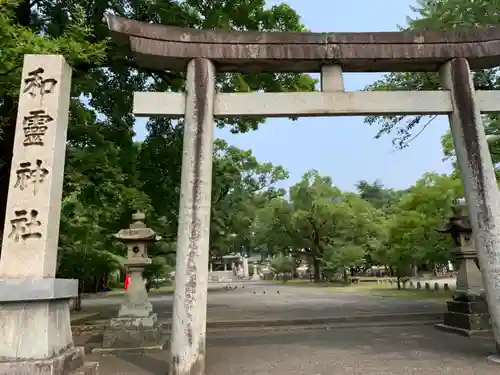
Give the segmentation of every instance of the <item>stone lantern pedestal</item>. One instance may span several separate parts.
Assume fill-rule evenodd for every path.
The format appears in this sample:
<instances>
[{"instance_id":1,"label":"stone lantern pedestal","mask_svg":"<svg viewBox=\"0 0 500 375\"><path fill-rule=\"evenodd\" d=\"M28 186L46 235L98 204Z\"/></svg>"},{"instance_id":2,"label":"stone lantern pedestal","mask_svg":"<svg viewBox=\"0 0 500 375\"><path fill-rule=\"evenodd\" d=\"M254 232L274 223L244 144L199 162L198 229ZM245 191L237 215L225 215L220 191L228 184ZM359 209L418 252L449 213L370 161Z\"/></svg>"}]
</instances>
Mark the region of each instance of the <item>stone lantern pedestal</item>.
<instances>
[{"instance_id":1,"label":"stone lantern pedestal","mask_svg":"<svg viewBox=\"0 0 500 375\"><path fill-rule=\"evenodd\" d=\"M161 335L157 319L157 314L153 313L153 309L149 299L144 280L142 275L145 267L151 264L151 260L147 255L147 244L156 241L156 233L144 224L145 214L137 213L132 216L133 222L128 229L122 229L114 236L127 245L128 251L126 264L130 277L129 286L125 294L125 300L118 311L118 317L112 319L103 337L102 347L95 351L140 350L162 349Z\"/></svg>"},{"instance_id":2,"label":"stone lantern pedestal","mask_svg":"<svg viewBox=\"0 0 500 375\"><path fill-rule=\"evenodd\" d=\"M464 202L462 201L453 207L453 214L443 228L437 230L442 233L448 233L452 236L454 247L451 251L456 261L458 272L456 287L452 301L447 301L447 311L444 315L444 320L443 324L437 324L436 328L468 337L482 335L491 335L491 323L486 302L484 295L484 289L477 259L477 253L472 235L472 231L466 211Z\"/></svg>"}]
</instances>

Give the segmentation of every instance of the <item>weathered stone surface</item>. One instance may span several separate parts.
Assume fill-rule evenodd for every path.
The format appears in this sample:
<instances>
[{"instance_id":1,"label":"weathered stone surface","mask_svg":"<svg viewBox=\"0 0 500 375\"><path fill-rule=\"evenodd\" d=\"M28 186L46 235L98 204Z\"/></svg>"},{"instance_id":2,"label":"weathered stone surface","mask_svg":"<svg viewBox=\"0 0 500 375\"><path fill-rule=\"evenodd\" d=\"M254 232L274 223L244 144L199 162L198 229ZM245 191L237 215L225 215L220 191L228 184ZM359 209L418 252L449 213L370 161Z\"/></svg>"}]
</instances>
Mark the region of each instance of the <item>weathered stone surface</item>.
<instances>
[{"instance_id":1,"label":"weathered stone surface","mask_svg":"<svg viewBox=\"0 0 500 375\"><path fill-rule=\"evenodd\" d=\"M177 247L174 304L173 308L171 349L172 367L170 372L174 375L203 375L204 371L208 276L212 173L213 125L213 111L215 88L215 69L213 63L205 59L195 59L189 63L187 75L187 94L184 133L184 152L182 168L180 205Z\"/></svg>"},{"instance_id":2,"label":"weathered stone surface","mask_svg":"<svg viewBox=\"0 0 500 375\"><path fill-rule=\"evenodd\" d=\"M138 317L147 318L152 314L152 306L150 302L143 277L143 273L146 266L151 264L151 260L148 256L147 249L147 244L156 241L156 234L152 229L148 228L144 222L146 218L145 213L137 212L132 215L133 221L127 229L121 230L114 236L119 240L127 245L127 260L125 264L130 275L130 280L128 288L125 294L125 300L120 309L118 315L119 317L132 318Z\"/></svg>"},{"instance_id":3,"label":"weathered stone surface","mask_svg":"<svg viewBox=\"0 0 500 375\"><path fill-rule=\"evenodd\" d=\"M436 325L436 328L469 337L476 336L491 336L491 321L486 303L480 299L470 301L447 301L447 311L444 315L444 323Z\"/></svg>"},{"instance_id":4,"label":"weathered stone surface","mask_svg":"<svg viewBox=\"0 0 500 375\"><path fill-rule=\"evenodd\" d=\"M491 68L500 64L500 27L462 29L444 32L431 31L346 33L243 32L215 30L199 30L144 23L112 15L106 15L108 26L118 40L129 46L139 64L153 69L185 71L189 61L195 58L206 58L215 62L220 72L320 72L322 66L326 63L340 64L344 72L437 71L440 65L453 58L467 58L473 69Z\"/></svg>"},{"instance_id":5,"label":"weathered stone surface","mask_svg":"<svg viewBox=\"0 0 500 375\"><path fill-rule=\"evenodd\" d=\"M71 69L62 56L54 55L25 55L16 129L9 189L0 263L0 278L6 278L0 283L3 302L0 306L0 357L4 360L20 360L47 359L73 346L70 326L69 300L40 300L29 302L30 297L36 299L36 291L49 299L59 292L57 288L66 282L55 281L62 186L71 79ZM67 299L73 290L67 290L62 292ZM14 293L19 293L17 302Z\"/></svg>"},{"instance_id":6,"label":"weathered stone surface","mask_svg":"<svg viewBox=\"0 0 500 375\"><path fill-rule=\"evenodd\" d=\"M67 375L83 365L83 349L74 348L70 323L69 299L77 294L76 280L61 280L55 279L59 233L59 228L71 86L71 68L61 55L25 55L23 68L6 212L0 263L0 316L0 374Z\"/></svg>"},{"instance_id":7,"label":"weathered stone surface","mask_svg":"<svg viewBox=\"0 0 500 375\"><path fill-rule=\"evenodd\" d=\"M145 287L144 280L142 275L144 268L135 266L133 267L129 266L130 280L128 289L125 294L125 301L121 306L118 313L118 317L141 317L146 318L150 316L153 310L153 308L149 300L148 294Z\"/></svg>"},{"instance_id":8,"label":"weathered stone surface","mask_svg":"<svg viewBox=\"0 0 500 375\"><path fill-rule=\"evenodd\" d=\"M0 311L0 360L31 359L47 359L64 351L73 346L70 322L69 300L57 300L56 301L14 302L2 304Z\"/></svg>"},{"instance_id":9,"label":"weathered stone surface","mask_svg":"<svg viewBox=\"0 0 500 375\"><path fill-rule=\"evenodd\" d=\"M492 301L488 305L496 343L500 346L500 291L498 287L500 280L500 195L480 113L476 98L470 70L467 60L458 58L452 60L445 64L440 72L443 86L451 92L454 111L449 115L450 127L465 193L469 219L476 248L485 291L486 301Z\"/></svg>"},{"instance_id":10,"label":"weathered stone surface","mask_svg":"<svg viewBox=\"0 0 500 375\"><path fill-rule=\"evenodd\" d=\"M83 366L81 367L80 367L70 374L71 375L98 375L99 371L99 363L97 362L85 362Z\"/></svg>"},{"instance_id":11,"label":"weathered stone surface","mask_svg":"<svg viewBox=\"0 0 500 375\"><path fill-rule=\"evenodd\" d=\"M117 351L125 349L146 349L152 347L161 347L161 336L157 322L157 315L152 313L153 309L149 299L142 274L146 266L151 263L147 250L147 244L156 240L156 233L144 223L146 217L141 211L132 215L132 223L129 228L121 230L114 236L127 245L128 255L126 263L130 277L129 285L125 295L125 300L118 311L118 318L112 318L103 336L102 348L96 348L95 351Z\"/></svg>"},{"instance_id":12,"label":"weathered stone surface","mask_svg":"<svg viewBox=\"0 0 500 375\"><path fill-rule=\"evenodd\" d=\"M47 278L54 278L56 270L62 190L63 181L71 81L71 69L62 56L56 55L26 55L24 61L13 154L2 246L2 255L0 261L0 279Z\"/></svg>"},{"instance_id":13,"label":"weathered stone surface","mask_svg":"<svg viewBox=\"0 0 500 375\"><path fill-rule=\"evenodd\" d=\"M458 272L453 300L447 302L447 311L444 315L444 322L435 326L439 329L469 337L482 335L491 336L491 323L487 305L483 297L484 291L480 272L476 263L477 253L464 198L460 198L452 208L453 213L439 232L450 234L454 245L450 251L454 257Z\"/></svg>"},{"instance_id":14,"label":"weathered stone surface","mask_svg":"<svg viewBox=\"0 0 500 375\"><path fill-rule=\"evenodd\" d=\"M444 316L444 324L449 326L453 326L467 330L471 331L484 330L490 331L491 325L489 315L484 313L480 314L481 313L466 314L454 312L447 312Z\"/></svg>"},{"instance_id":15,"label":"weathered stone surface","mask_svg":"<svg viewBox=\"0 0 500 375\"><path fill-rule=\"evenodd\" d=\"M46 359L9 361L0 361L0 375L68 375L73 373L83 366L84 366L84 348L71 348L55 356ZM90 363L87 367L93 367Z\"/></svg>"},{"instance_id":16,"label":"weathered stone surface","mask_svg":"<svg viewBox=\"0 0 500 375\"><path fill-rule=\"evenodd\" d=\"M163 344L160 331L157 322L157 317L155 313L149 317L145 318L116 318L111 320L110 325L104 334L102 345L104 349L113 349L142 348L162 346Z\"/></svg>"},{"instance_id":17,"label":"weathered stone surface","mask_svg":"<svg viewBox=\"0 0 500 375\"><path fill-rule=\"evenodd\" d=\"M0 280L0 302L31 301L39 300L64 299L68 299L77 296L78 290L78 280L68 279L10 279L8 280Z\"/></svg>"}]
</instances>

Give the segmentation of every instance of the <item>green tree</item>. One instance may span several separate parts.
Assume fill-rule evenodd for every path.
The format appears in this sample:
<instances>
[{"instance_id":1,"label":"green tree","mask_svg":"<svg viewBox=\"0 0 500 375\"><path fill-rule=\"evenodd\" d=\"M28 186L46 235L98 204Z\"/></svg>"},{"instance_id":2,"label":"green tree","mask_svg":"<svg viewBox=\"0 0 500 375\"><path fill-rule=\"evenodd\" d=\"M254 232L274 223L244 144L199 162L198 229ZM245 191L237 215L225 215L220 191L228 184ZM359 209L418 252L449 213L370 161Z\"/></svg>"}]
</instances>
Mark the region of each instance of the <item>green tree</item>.
<instances>
[{"instance_id":1,"label":"green tree","mask_svg":"<svg viewBox=\"0 0 500 375\"><path fill-rule=\"evenodd\" d=\"M74 278L79 280L78 294L74 308L80 311L83 291L98 292L107 281L108 274L123 268L120 257L116 255L118 248L110 238L102 236L102 229L96 223L92 215L83 208L79 202L68 198L63 201L62 208L63 214L61 220L60 250L58 254L58 263L57 276L61 278Z\"/></svg>"},{"instance_id":2,"label":"green tree","mask_svg":"<svg viewBox=\"0 0 500 375\"><path fill-rule=\"evenodd\" d=\"M426 264L432 269L437 265L446 263L450 257L449 252L451 245L450 239L437 231L450 216L452 202L463 194L463 189L460 180L455 177L427 172L400 200L388 222L389 236L386 246L379 249L374 255L380 263L394 267L398 276L407 276L410 266Z\"/></svg>"},{"instance_id":3,"label":"green tree","mask_svg":"<svg viewBox=\"0 0 500 375\"><path fill-rule=\"evenodd\" d=\"M354 276L358 271L369 268L375 263L372 254L378 250L386 242L388 234L387 229L387 221L386 214L355 194L349 193L344 193L342 202L336 206L337 226L334 240L338 245L336 246L343 255L338 259L345 259L344 267Z\"/></svg>"},{"instance_id":4,"label":"green tree","mask_svg":"<svg viewBox=\"0 0 500 375\"><path fill-rule=\"evenodd\" d=\"M340 190L333 185L331 179L327 177L320 176L318 172L314 170L308 172L303 176L302 180L290 188L290 197L293 213L291 217L291 225L296 232L296 242L293 248L302 248L306 250L312 263L314 270L314 277L315 281L320 281L320 260L326 248L330 246L334 232L337 223L332 211L342 198L342 194Z\"/></svg>"},{"instance_id":5,"label":"green tree","mask_svg":"<svg viewBox=\"0 0 500 375\"><path fill-rule=\"evenodd\" d=\"M146 281L146 287L148 292L153 284L158 289L161 284L168 278L170 273L172 270L172 266L165 257L160 256L152 257L152 261L150 265L148 265L144 271L143 276Z\"/></svg>"},{"instance_id":6,"label":"green tree","mask_svg":"<svg viewBox=\"0 0 500 375\"><path fill-rule=\"evenodd\" d=\"M323 276L324 274L329 280L335 273L342 272L345 285L349 283L349 270L352 268L356 268L364 265L365 249L361 246L347 243L342 246L330 248L326 250L321 259Z\"/></svg>"},{"instance_id":7,"label":"green tree","mask_svg":"<svg viewBox=\"0 0 500 375\"><path fill-rule=\"evenodd\" d=\"M331 179L320 175L314 170L305 174L300 182L290 188L289 201L281 197L275 199L266 207L260 210L256 216L254 227L256 234L256 239L272 253L278 254L291 249L297 260L305 253L314 268L314 279L319 282L322 266L325 270L336 271L340 263L349 270L357 268L366 263L367 255L375 248L384 242L384 216L381 212L355 194L343 193L333 185Z\"/></svg>"},{"instance_id":8,"label":"green tree","mask_svg":"<svg viewBox=\"0 0 500 375\"><path fill-rule=\"evenodd\" d=\"M404 193L403 191L399 191L385 188L381 181L377 180L372 183L370 183L364 180L360 180L356 185L356 189L360 197L364 200L372 204L374 208L381 209L386 212L389 212L399 199Z\"/></svg>"},{"instance_id":9,"label":"green tree","mask_svg":"<svg viewBox=\"0 0 500 375\"><path fill-rule=\"evenodd\" d=\"M17 113L17 107L24 54L63 54L70 63L75 66L92 62L101 62L105 56L105 43L101 41L90 41L89 36L91 32L85 22L82 6L76 6L72 15L73 21L66 29L64 34L50 35L42 35L32 28L33 20L30 13L31 3L20 0L0 0L0 40L2 44L2 58L0 64L0 91L2 99L0 103L0 118L2 119L0 129L0 224L2 228L4 223L8 184ZM78 74L74 75L75 86L80 85L82 81ZM72 106L78 112L78 105L73 101ZM73 91L72 98L79 94Z\"/></svg>"},{"instance_id":10,"label":"green tree","mask_svg":"<svg viewBox=\"0 0 500 375\"><path fill-rule=\"evenodd\" d=\"M468 27L472 28L492 26L499 24L500 1L480 0L417 0L417 6L411 7L411 11L417 16L414 18L407 17L407 26L400 29L407 30L448 30L458 27ZM395 135L393 141L396 147L404 149L419 133L423 131L436 116L420 116L375 116L367 117L365 121L369 124L376 124L380 127L377 137L389 134ZM387 73L383 78L368 86L366 90L435 90L441 87L439 78L437 73L398 73ZM475 88L479 90L491 90L500 88L498 69L474 71L473 76ZM500 126L498 122L498 115L489 116L486 122L489 133L500 134ZM448 133L444 138L445 149L449 154L452 149L451 137Z\"/></svg>"},{"instance_id":11,"label":"green tree","mask_svg":"<svg viewBox=\"0 0 500 375\"><path fill-rule=\"evenodd\" d=\"M275 183L288 178L288 172L280 166L275 166L270 163L259 163L250 150L243 150L228 145L224 140L216 140L214 144L214 152L215 156L213 172L211 236L211 251L213 256L221 256L245 246L247 252L253 235L252 224L256 212L259 208L267 206L269 200L283 193L273 187Z\"/></svg>"},{"instance_id":12,"label":"green tree","mask_svg":"<svg viewBox=\"0 0 500 375\"><path fill-rule=\"evenodd\" d=\"M287 280L287 275L293 273L295 265L295 263L291 257L287 255L283 254L279 254L270 261L270 266L274 274L281 277L284 284Z\"/></svg>"},{"instance_id":13,"label":"green tree","mask_svg":"<svg viewBox=\"0 0 500 375\"><path fill-rule=\"evenodd\" d=\"M62 227L67 226L75 230L65 232L61 240L61 257L60 272L66 272L69 258L64 252L84 251L83 240L88 230L98 240L93 246L93 251L109 251L123 254L123 249L114 242L111 234L129 225L131 213L140 208L148 213L148 221L169 243L175 243L181 166L183 124L163 118L153 119L147 124L148 136L141 144L133 143L135 117L131 114L133 91L181 91L184 86L184 73L156 72L138 67L129 53L109 38L109 32L102 20L105 13L110 12L146 22L187 27L269 31L303 31L299 16L285 4L267 7L264 1L220 0L208 3L196 0L155 2L140 0L132 3L124 0L111 1L101 0L58 2L19 0L2 0L0 16L3 58L0 67L2 84L0 158L0 215L4 214L16 114L23 53L62 53L74 68L64 191L65 208L62 214ZM217 88L223 92L242 91L309 91L314 89L315 81L306 75L265 73L261 74L218 74ZM233 132L255 130L264 118L220 119L217 126L230 126ZM4 217L1 215L0 224L3 228Z\"/></svg>"},{"instance_id":14,"label":"green tree","mask_svg":"<svg viewBox=\"0 0 500 375\"><path fill-rule=\"evenodd\" d=\"M253 243L255 247L264 249L267 254L272 255L278 255L284 252L288 252L289 249L296 245L299 237L292 224L291 218L293 213L292 206L288 200L283 197L277 197L270 200L267 206L261 207L256 213L254 221L252 225L252 232L255 233L253 239Z\"/></svg>"}]
</instances>

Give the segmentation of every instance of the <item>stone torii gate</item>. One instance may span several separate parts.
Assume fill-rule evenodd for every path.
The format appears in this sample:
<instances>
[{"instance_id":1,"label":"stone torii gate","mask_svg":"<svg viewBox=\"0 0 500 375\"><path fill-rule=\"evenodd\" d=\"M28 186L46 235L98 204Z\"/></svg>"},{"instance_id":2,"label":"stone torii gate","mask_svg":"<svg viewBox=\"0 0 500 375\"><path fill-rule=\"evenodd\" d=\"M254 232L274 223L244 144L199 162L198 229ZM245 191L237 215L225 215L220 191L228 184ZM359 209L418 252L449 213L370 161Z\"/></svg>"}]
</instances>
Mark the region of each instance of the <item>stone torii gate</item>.
<instances>
[{"instance_id":1,"label":"stone torii gate","mask_svg":"<svg viewBox=\"0 0 500 375\"><path fill-rule=\"evenodd\" d=\"M459 163L481 267L496 343L500 346L500 198L480 113L500 112L500 91L474 91L470 69L485 69L500 65L500 28L493 28L443 32L318 33L252 32L230 32L214 30L196 30L143 23L110 15L105 19L116 40L128 47L140 66L158 70L187 71L186 93L156 92L138 92L134 94L134 113L139 116L185 117L184 142L172 338L171 343L171 375L202 375L204 371L210 212L211 198L213 121L215 117L224 118L238 116L289 117L318 116L447 114ZM216 93L215 72L321 72L321 92L257 93ZM399 72L418 71L439 72L444 89L440 91L344 92L342 72Z\"/></svg>"}]
</instances>

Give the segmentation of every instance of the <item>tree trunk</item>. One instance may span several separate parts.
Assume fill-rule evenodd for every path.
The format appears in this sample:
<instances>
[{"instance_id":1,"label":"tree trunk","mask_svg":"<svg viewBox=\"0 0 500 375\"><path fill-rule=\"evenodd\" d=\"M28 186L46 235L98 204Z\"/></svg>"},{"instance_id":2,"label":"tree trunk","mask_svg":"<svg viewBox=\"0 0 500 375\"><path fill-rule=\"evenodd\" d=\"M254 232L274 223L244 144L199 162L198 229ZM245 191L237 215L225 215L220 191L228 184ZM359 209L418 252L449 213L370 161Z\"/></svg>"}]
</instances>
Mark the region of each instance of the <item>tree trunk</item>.
<instances>
[{"instance_id":1,"label":"tree trunk","mask_svg":"<svg viewBox=\"0 0 500 375\"><path fill-rule=\"evenodd\" d=\"M396 270L397 282L397 286L398 290L401 290L401 282L400 267L397 267Z\"/></svg>"},{"instance_id":2,"label":"tree trunk","mask_svg":"<svg viewBox=\"0 0 500 375\"><path fill-rule=\"evenodd\" d=\"M384 276L390 276L390 268L388 266L384 266L386 275Z\"/></svg>"},{"instance_id":3,"label":"tree trunk","mask_svg":"<svg viewBox=\"0 0 500 375\"><path fill-rule=\"evenodd\" d=\"M414 264L410 267L412 267L412 275L413 277L417 277L418 275L418 266Z\"/></svg>"},{"instance_id":4,"label":"tree trunk","mask_svg":"<svg viewBox=\"0 0 500 375\"><path fill-rule=\"evenodd\" d=\"M349 283L349 275L348 268L344 268L343 277L344 281L343 279L345 285L348 285Z\"/></svg>"},{"instance_id":5,"label":"tree trunk","mask_svg":"<svg viewBox=\"0 0 500 375\"><path fill-rule=\"evenodd\" d=\"M316 282L320 282L320 275L321 277L319 262L315 255L311 255L313 261L314 275L314 281Z\"/></svg>"},{"instance_id":6,"label":"tree trunk","mask_svg":"<svg viewBox=\"0 0 500 375\"><path fill-rule=\"evenodd\" d=\"M84 288L84 281L80 279L78 281L78 293L76 298L74 301L74 310L77 311L81 311L82 309L82 296Z\"/></svg>"},{"instance_id":7,"label":"tree trunk","mask_svg":"<svg viewBox=\"0 0 500 375\"><path fill-rule=\"evenodd\" d=\"M394 271L394 267L393 266L389 266L389 271L390 275L388 276L393 277L395 273Z\"/></svg>"}]
</instances>

